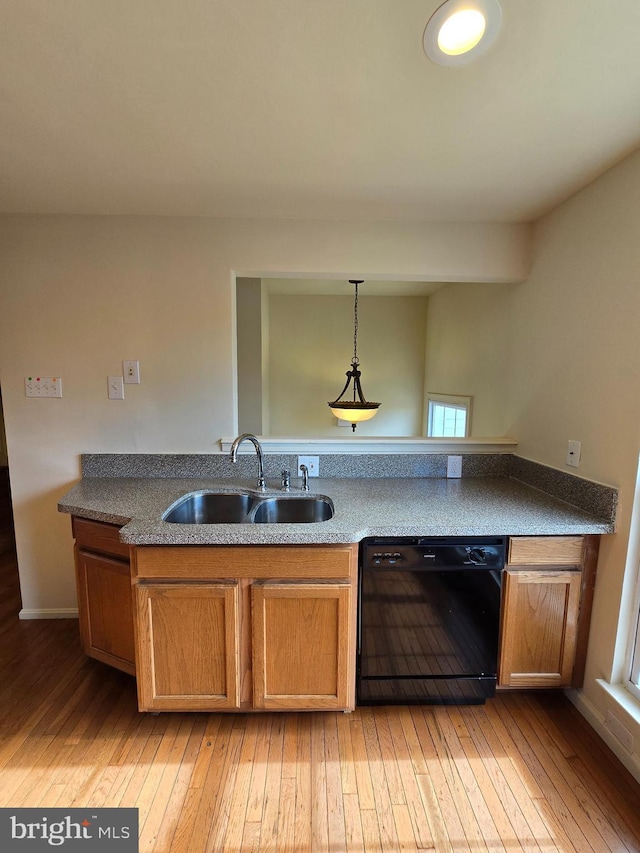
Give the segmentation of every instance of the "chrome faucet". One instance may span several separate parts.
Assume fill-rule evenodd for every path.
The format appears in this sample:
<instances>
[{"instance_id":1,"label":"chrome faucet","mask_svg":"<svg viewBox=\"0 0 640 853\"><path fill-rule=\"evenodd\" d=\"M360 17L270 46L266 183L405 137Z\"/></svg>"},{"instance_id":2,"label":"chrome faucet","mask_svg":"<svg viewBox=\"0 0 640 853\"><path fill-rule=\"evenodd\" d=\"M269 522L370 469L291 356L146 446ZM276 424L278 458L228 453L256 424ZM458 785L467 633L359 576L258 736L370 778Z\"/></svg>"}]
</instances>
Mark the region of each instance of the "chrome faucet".
<instances>
[{"instance_id":1,"label":"chrome faucet","mask_svg":"<svg viewBox=\"0 0 640 853\"><path fill-rule=\"evenodd\" d=\"M309 491L309 485L308 476L309 478L308 467L304 464L299 465L299 469L302 473L302 477L303 481L302 486L302 490Z\"/></svg>"},{"instance_id":2,"label":"chrome faucet","mask_svg":"<svg viewBox=\"0 0 640 853\"><path fill-rule=\"evenodd\" d=\"M233 442L231 447L230 456L232 462L237 464L237 453L239 445L246 440L250 441L254 446L256 451L258 462L258 469L257 488L261 491L266 491L264 472L263 453L261 445L255 435L246 433L237 437Z\"/></svg>"}]
</instances>

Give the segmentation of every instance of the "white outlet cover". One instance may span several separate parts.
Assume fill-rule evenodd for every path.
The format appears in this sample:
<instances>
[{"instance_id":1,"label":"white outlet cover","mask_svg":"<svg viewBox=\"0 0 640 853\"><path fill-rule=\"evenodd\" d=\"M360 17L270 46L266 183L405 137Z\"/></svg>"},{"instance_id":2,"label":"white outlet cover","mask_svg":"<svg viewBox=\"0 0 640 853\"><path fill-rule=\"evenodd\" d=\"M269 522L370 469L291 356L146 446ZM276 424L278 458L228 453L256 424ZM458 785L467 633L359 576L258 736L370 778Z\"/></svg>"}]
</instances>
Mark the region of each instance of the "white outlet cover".
<instances>
[{"instance_id":1,"label":"white outlet cover","mask_svg":"<svg viewBox=\"0 0 640 853\"><path fill-rule=\"evenodd\" d=\"M578 468L580 463L581 453L581 441L569 440L568 442L566 463L568 466Z\"/></svg>"},{"instance_id":2,"label":"white outlet cover","mask_svg":"<svg viewBox=\"0 0 640 853\"><path fill-rule=\"evenodd\" d=\"M123 376L125 384L140 384L140 363L136 360L123 360Z\"/></svg>"},{"instance_id":3,"label":"white outlet cover","mask_svg":"<svg viewBox=\"0 0 640 853\"><path fill-rule=\"evenodd\" d=\"M447 478L461 478L462 474L462 455L447 455Z\"/></svg>"},{"instance_id":4,"label":"white outlet cover","mask_svg":"<svg viewBox=\"0 0 640 853\"><path fill-rule=\"evenodd\" d=\"M298 471L297 469L298 476L301 476L300 467L303 464L307 466L309 477L319 477L319 456L298 456Z\"/></svg>"}]
</instances>

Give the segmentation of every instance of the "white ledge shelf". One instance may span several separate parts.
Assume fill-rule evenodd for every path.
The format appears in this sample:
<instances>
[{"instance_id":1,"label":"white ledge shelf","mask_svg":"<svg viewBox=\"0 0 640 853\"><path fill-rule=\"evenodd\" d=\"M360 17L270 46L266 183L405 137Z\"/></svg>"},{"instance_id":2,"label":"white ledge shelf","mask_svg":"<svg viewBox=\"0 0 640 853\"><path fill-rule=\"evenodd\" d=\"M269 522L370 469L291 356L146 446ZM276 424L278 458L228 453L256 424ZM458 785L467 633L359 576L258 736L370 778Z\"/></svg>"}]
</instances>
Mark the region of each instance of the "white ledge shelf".
<instances>
[{"instance_id":1,"label":"white ledge shelf","mask_svg":"<svg viewBox=\"0 0 640 853\"><path fill-rule=\"evenodd\" d=\"M517 448L517 443L514 439L506 437L466 438L411 438L397 437L385 438L369 437L348 439L258 436L261 446L265 452L275 453L360 454L399 454L403 453L438 454L505 453L513 453ZM220 438L221 450L226 453L230 451L234 438ZM246 447L247 451L255 452L252 447ZM246 450L243 443L241 451Z\"/></svg>"}]
</instances>

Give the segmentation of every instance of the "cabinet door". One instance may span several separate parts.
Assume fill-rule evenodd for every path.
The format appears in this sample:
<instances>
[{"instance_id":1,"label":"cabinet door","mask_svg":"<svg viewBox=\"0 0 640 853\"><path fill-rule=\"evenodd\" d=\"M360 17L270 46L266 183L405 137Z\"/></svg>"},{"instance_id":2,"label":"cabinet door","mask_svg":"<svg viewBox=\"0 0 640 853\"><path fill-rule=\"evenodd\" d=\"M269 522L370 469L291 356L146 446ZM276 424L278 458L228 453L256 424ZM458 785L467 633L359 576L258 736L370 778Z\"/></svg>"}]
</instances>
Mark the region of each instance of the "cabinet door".
<instances>
[{"instance_id":1,"label":"cabinet door","mask_svg":"<svg viewBox=\"0 0 640 853\"><path fill-rule=\"evenodd\" d=\"M501 649L500 648L499 686L522 687L558 687L570 685L575 655L577 626L580 596L581 575L580 571L539 569L529 571L506 570L504 574Z\"/></svg>"},{"instance_id":2,"label":"cabinet door","mask_svg":"<svg viewBox=\"0 0 640 853\"><path fill-rule=\"evenodd\" d=\"M135 588L137 624L138 699L140 710L209 710L237 708L239 704L239 656L238 585L234 582L213 584L138 584Z\"/></svg>"},{"instance_id":3,"label":"cabinet door","mask_svg":"<svg viewBox=\"0 0 640 853\"><path fill-rule=\"evenodd\" d=\"M76 549L76 568L80 629L84 652L88 655L131 674L135 674L134 631L130 568L128 563Z\"/></svg>"},{"instance_id":4,"label":"cabinet door","mask_svg":"<svg viewBox=\"0 0 640 853\"><path fill-rule=\"evenodd\" d=\"M351 603L351 588L348 584L330 583L283 583L269 582L253 584L252 591L254 707L268 709L348 709L353 707L351 684L354 680Z\"/></svg>"}]
</instances>

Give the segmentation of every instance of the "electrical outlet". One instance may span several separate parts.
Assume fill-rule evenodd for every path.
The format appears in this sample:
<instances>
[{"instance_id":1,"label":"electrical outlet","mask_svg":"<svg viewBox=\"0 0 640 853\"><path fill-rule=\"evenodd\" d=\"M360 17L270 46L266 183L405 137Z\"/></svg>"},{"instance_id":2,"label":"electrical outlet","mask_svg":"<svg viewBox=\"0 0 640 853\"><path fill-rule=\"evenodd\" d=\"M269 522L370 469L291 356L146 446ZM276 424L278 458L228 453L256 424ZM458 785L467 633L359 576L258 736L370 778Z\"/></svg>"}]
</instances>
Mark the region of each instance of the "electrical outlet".
<instances>
[{"instance_id":1,"label":"electrical outlet","mask_svg":"<svg viewBox=\"0 0 640 853\"><path fill-rule=\"evenodd\" d=\"M462 474L462 455L449 455L447 458L447 478L461 478Z\"/></svg>"},{"instance_id":2,"label":"electrical outlet","mask_svg":"<svg viewBox=\"0 0 640 853\"><path fill-rule=\"evenodd\" d=\"M300 465L307 465L309 477L319 477L319 456L298 456L298 476L301 476L300 471Z\"/></svg>"},{"instance_id":3,"label":"electrical outlet","mask_svg":"<svg viewBox=\"0 0 640 853\"><path fill-rule=\"evenodd\" d=\"M124 400L124 391L123 376L108 376L108 398L114 400Z\"/></svg>"},{"instance_id":4,"label":"electrical outlet","mask_svg":"<svg viewBox=\"0 0 640 853\"><path fill-rule=\"evenodd\" d=\"M139 361L135 360L126 360L122 362L123 366L123 376L125 384L140 384L140 370Z\"/></svg>"},{"instance_id":5,"label":"electrical outlet","mask_svg":"<svg viewBox=\"0 0 640 853\"><path fill-rule=\"evenodd\" d=\"M60 377L49 377L31 376L25 378L25 396L29 397L48 398L62 398L62 381Z\"/></svg>"},{"instance_id":6,"label":"electrical outlet","mask_svg":"<svg viewBox=\"0 0 640 853\"><path fill-rule=\"evenodd\" d=\"M577 468L579 467L581 454L581 441L569 440L568 443L566 463L569 466Z\"/></svg>"}]
</instances>

